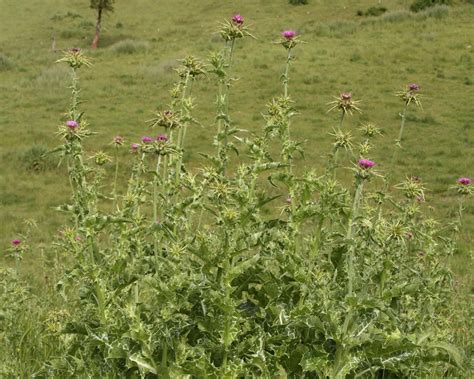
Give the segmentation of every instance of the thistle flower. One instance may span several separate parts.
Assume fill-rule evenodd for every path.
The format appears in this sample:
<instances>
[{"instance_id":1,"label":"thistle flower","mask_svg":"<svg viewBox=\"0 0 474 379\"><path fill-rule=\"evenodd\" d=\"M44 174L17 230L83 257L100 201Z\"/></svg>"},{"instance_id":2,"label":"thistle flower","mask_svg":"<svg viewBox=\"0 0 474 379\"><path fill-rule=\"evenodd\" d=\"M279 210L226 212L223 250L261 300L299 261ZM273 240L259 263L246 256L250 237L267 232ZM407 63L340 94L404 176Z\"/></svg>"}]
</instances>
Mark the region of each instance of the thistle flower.
<instances>
[{"instance_id":1,"label":"thistle flower","mask_svg":"<svg viewBox=\"0 0 474 379\"><path fill-rule=\"evenodd\" d=\"M239 14L237 14L232 17L230 21L223 22L220 32L221 37L226 41L231 41L248 36L254 37L248 32L248 29L243 25L244 21L243 17Z\"/></svg>"},{"instance_id":2,"label":"thistle flower","mask_svg":"<svg viewBox=\"0 0 474 379\"><path fill-rule=\"evenodd\" d=\"M367 159L361 159L358 161L358 165L364 169L368 169L373 167L377 164L375 162Z\"/></svg>"},{"instance_id":3,"label":"thistle flower","mask_svg":"<svg viewBox=\"0 0 474 379\"><path fill-rule=\"evenodd\" d=\"M21 244L21 240L17 239L15 239L11 241L11 243L13 247L17 247Z\"/></svg>"},{"instance_id":4,"label":"thistle flower","mask_svg":"<svg viewBox=\"0 0 474 379\"><path fill-rule=\"evenodd\" d=\"M74 120L70 120L66 122L66 126L71 130L73 131L74 130L78 127L78 123Z\"/></svg>"},{"instance_id":5,"label":"thistle flower","mask_svg":"<svg viewBox=\"0 0 474 379\"><path fill-rule=\"evenodd\" d=\"M124 142L124 138L122 136L118 135L119 136L114 137L112 144L116 147L122 146Z\"/></svg>"},{"instance_id":6,"label":"thistle flower","mask_svg":"<svg viewBox=\"0 0 474 379\"><path fill-rule=\"evenodd\" d=\"M297 32L293 30L286 30L281 33L281 35L282 39L280 43L287 49L291 49L297 45L299 41L298 38Z\"/></svg>"},{"instance_id":7,"label":"thistle flower","mask_svg":"<svg viewBox=\"0 0 474 379\"><path fill-rule=\"evenodd\" d=\"M132 143L131 146L131 152L134 153L138 152L138 151L140 147L140 145L136 143Z\"/></svg>"},{"instance_id":8,"label":"thistle flower","mask_svg":"<svg viewBox=\"0 0 474 379\"><path fill-rule=\"evenodd\" d=\"M79 68L84 65L85 66L91 66L90 60L86 57L85 57L80 48L73 48L64 52L64 56L60 59L55 62L59 63L63 62L68 63L71 68L75 69Z\"/></svg>"},{"instance_id":9,"label":"thistle flower","mask_svg":"<svg viewBox=\"0 0 474 379\"><path fill-rule=\"evenodd\" d=\"M161 134L156 137L156 141L160 142L164 142L168 141L168 137L165 135Z\"/></svg>"},{"instance_id":10,"label":"thistle flower","mask_svg":"<svg viewBox=\"0 0 474 379\"><path fill-rule=\"evenodd\" d=\"M382 130L375 125L371 123L362 123L359 129L366 138L371 138L377 135L380 135Z\"/></svg>"},{"instance_id":11,"label":"thistle flower","mask_svg":"<svg viewBox=\"0 0 474 379\"><path fill-rule=\"evenodd\" d=\"M153 142L153 138L148 136L143 136L145 137L142 137L141 141L146 144L147 143L151 143Z\"/></svg>"},{"instance_id":12,"label":"thistle flower","mask_svg":"<svg viewBox=\"0 0 474 379\"><path fill-rule=\"evenodd\" d=\"M244 23L244 19L243 18L240 14L237 14L232 17L232 22L236 24L241 25Z\"/></svg>"},{"instance_id":13,"label":"thistle flower","mask_svg":"<svg viewBox=\"0 0 474 379\"><path fill-rule=\"evenodd\" d=\"M164 127L166 129L175 129L179 127L181 125L180 120L179 114L174 112L170 110L164 110L166 111L158 112L156 115L154 119L150 120L151 126L150 124L151 127L160 126Z\"/></svg>"},{"instance_id":14,"label":"thistle flower","mask_svg":"<svg viewBox=\"0 0 474 379\"><path fill-rule=\"evenodd\" d=\"M282 37L288 40L290 40L296 37L297 33L293 30L286 30L281 33Z\"/></svg>"},{"instance_id":15,"label":"thistle flower","mask_svg":"<svg viewBox=\"0 0 474 379\"><path fill-rule=\"evenodd\" d=\"M462 177L457 180L457 184L459 184L454 188L462 195L469 195L473 194L474 190L471 185L472 181L472 179L467 177Z\"/></svg>"},{"instance_id":16,"label":"thistle flower","mask_svg":"<svg viewBox=\"0 0 474 379\"><path fill-rule=\"evenodd\" d=\"M413 102L417 106L421 108L422 106L420 101L420 97L419 93L420 87L418 84L412 83L407 85L406 90L400 91L396 93L396 96L400 97L406 104L406 106Z\"/></svg>"},{"instance_id":17,"label":"thistle flower","mask_svg":"<svg viewBox=\"0 0 474 379\"><path fill-rule=\"evenodd\" d=\"M335 109L340 109L344 114L348 114L352 115L354 111L361 113L360 108L356 105L361 101L356 101L352 99L352 93L348 92L342 92L339 97L335 97L334 96L335 100L327 104L332 105L328 111L329 112Z\"/></svg>"},{"instance_id":18,"label":"thistle flower","mask_svg":"<svg viewBox=\"0 0 474 379\"><path fill-rule=\"evenodd\" d=\"M458 184L463 185L470 185L472 183L472 179L467 177L462 177L457 180L457 182Z\"/></svg>"}]
</instances>

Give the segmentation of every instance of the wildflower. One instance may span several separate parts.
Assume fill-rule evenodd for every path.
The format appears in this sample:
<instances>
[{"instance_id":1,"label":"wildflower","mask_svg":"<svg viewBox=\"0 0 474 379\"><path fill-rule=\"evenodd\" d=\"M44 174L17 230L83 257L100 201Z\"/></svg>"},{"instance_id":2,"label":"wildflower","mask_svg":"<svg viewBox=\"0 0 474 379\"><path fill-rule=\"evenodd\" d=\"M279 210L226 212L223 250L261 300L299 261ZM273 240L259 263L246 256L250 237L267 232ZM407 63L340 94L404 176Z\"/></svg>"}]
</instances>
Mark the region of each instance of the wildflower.
<instances>
[{"instance_id":1,"label":"wildflower","mask_svg":"<svg viewBox=\"0 0 474 379\"><path fill-rule=\"evenodd\" d=\"M131 146L131 152L134 153L138 152L138 151L140 147L140 145L136 143L132 143Z\"/></svg>"},{"instance_id":2,"label":"wildflower","mask_svg":"<svg viewBox=\"0 0 474 379\"><path fill-rule=\"evenodd\" d=\"M21 240L17 239L15 239L11 241L11 243L13 247L17 247L21 244Z\"/></svg>"},{"instance_id":3,"label":"wildflower","mask_svg":"<svg viewBox=\"0 0 474 379\"><path fill-rule=\"evenodd\" d=\"M463 177L462 177L457 180L457 182L458 184L463 185L468 185L472 183L472 179L471 178Z\"/></svg>"},{"instance_id":4,"label":"wildflower","mask_svg":"<svg viewBox=\"0 0 474 379\"><path fill-rule=\"evenodd\" d=\"M90 66L91 64L88 58L84 56L80 48L73 48L64 52L64 56L60 59L56 61L57 63L64 62L68 64L71 68L76 69L77 69L84 65L85 66Z\"/></svg>"},{"instance_id":5,"label":"wildflower","mask_svg":"<svg viewBox=\"0 0 474 379\"><path fill-rule=\"evenodd\" d=\"M232 22L236 23L234 24L242 25L244 23L244 19L243 18L240 14L237 14L232 17Z\"/></svg>"},{"instance_id":6,"label":"wildflower","mask_svg":"<svg viewBox=\"0 0 474 379\"><path fill-rule=\"evenodd\" d=\"M157 136L156 141L160 142L164 142L168 141L168 137L165 135L161 134Z\"/></svg>"},{"instance_id":7,"label":"wildflower","mask_svg":"<svg viewBox=\"0 0 474 379\"><path fill-rule=\"evenodd\" d=\"M286 39L287 40L291 40L296 37L297 33L293 30L286 30L281 33L282 37Z\"/></svg>"},{"instance_id":8,"label":"wildflower","mask_svg":"<svg viewBox=\"0 0 474 379\"><path fill-rule=\"evenodd\" d=\"M114 137L113 143L116 147L121 146L122 146L124 142L124 138L122 136L118 135L119 136Z\"/></svg>"},{"instance_id":9,"label":"wildflower","mask_svg":"<svg viewBox=\"0 0 474 379\"><path fill-rule=\"evenodd\" d=\"M348 114L347 113L352 115L353 111L361 112L357 105L361 101L356 101L352 99L352 93L348 92L342 92L339 97L335 97L335 100L327 104L332 105L328 112L329 112L335 109L340 109L344 114Z\"/></svg>"},{"instance_id":10,"label":"wildflower","mask_svg":"<svg viewBox=\"0 0 474 379\"><path fill-rule=\"evenodd\" d=\"M358 162L359 166L365 169L367 169L371 168L375 166L375 162L367 159L360 159Z\"/></svg>"},{"instance_id":11,"label":"wildflower","mask_svg":"<svg viewBox=\"0 0 474 379\"><path fill-rule=\"evenodd\" d=\"M79 242L83 239L78 235L76 236L75 236L74 240L75 238L75 241Z\"/></svg>"},{"instance_id":12,"label":"wildflower","mask_svg":"<svg viewBox=\"0 0 474 379\"><path fill-rule=\"evenodd\" d=\"M153 138L148 136L143 136L145 137L142 137L141 141L144 143L151 143L153 142Z\"/></svg>"},{"instance_id":13,"label":"wildflower","mask_svg":"<svg viewBox=\"0 0 474 379\"><path fill-rule=\"evenodd\" d=\"M66 126L71 130L73 131L74 130L78 127L78 123L74 120L70 120L66 122Z\"/></svg>"},{"instance_id":14,"label":"wildflower","mask_svg":"<svg viewBox=\"0 0 474 379\"><path fill-rule=\"evenodd\" d=\"M459 193L463 195L470 195L474 192L471 185L472 181L472 179L467 177L462 177L457 180L458 185L454 187L458 192Z\"/></svg>"},{"instance_id":15,"label":"wildflower","mask_svg":"<svg viewBox=\"0 0 474 379\"><path fill-rule=\"evenodd\" d=\"M286 198L286 203L289 205L293 204L292 203L292 196L291 198L290 196Z\"/></svg>"},{"instance_id":16,"label":"wildflower","mask_svg":"<svg viewBox=\"0 0 474 379\"><path fill-rule=\"evenodd\" d=\"M412 83L407 85L406 90L400 91L395 94L399 97L405 102L406 106L410 105L411 102L415 103L415 105L421 108L420 96L419 93L420 87L418 84Z\"/></svg>"}]
</instances>

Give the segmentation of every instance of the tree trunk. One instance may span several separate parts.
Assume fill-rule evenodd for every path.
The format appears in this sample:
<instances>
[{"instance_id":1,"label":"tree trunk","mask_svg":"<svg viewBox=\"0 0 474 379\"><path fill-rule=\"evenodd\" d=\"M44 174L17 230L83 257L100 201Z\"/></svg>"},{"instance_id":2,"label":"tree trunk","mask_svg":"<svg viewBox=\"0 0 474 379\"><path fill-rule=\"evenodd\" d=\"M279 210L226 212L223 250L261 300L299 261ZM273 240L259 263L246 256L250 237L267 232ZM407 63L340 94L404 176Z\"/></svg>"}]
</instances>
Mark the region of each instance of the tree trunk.
<instances>
[{"instance_id":1,"label":"tree trunk","mask_svg":"<svg viewBox=\"0 0 474 379\"><path fill-rule=\"evenodd\" d=\"M91 48L95 50L98 46L101 28L102 9L100 6L98 9L98 12L96 24L96 29L94 39L93 39Z\"/></svg>"}]
</instances>

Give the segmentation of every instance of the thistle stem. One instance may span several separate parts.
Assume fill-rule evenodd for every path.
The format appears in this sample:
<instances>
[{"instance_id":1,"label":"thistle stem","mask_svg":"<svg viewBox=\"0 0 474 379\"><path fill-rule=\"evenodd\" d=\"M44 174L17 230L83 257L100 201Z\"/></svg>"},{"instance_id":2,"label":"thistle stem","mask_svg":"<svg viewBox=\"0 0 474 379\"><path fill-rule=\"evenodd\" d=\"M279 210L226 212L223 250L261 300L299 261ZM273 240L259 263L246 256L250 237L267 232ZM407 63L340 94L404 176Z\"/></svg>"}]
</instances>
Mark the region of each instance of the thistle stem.
<instances>
[{"instance_id":1,"label":"thistle stem","mask_svg":"<svg viewBox=\"0 0 474 379\"><path fill-rule=\"evenodd\" d=\"M117 185L118 177L119 161L119 157L118 150L116 147L115 151L116 149L115 159L116 157L115 172L114 176L113 195L114 199L113 202L113 207L114 211L116 209L117 201Z\"/></svg>"}]
</instances>

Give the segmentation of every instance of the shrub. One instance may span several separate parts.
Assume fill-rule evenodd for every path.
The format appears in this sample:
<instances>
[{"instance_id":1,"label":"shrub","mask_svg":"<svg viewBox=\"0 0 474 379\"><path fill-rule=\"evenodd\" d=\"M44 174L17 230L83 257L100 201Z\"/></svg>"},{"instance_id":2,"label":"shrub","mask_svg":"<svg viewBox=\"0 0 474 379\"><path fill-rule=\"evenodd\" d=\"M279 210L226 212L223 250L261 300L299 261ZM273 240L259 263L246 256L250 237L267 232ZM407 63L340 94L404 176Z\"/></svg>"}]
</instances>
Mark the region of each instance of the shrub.
<instances>
[{"instance_id":1,"label":"shrub","mask_svg":"<svg viewBox=\"0 0 474 379\"><path fill-rule=\"evenodd\" d=\"M382 6L373 6L369 8L365 12L360 10L357 11L357 15L360 16L379 16L383 14L387 11L387 8Z\"/></svg>"},{"instance_id":2,"label":"shrub","mask_svg":"<svg viewBox=\"0 0 474 379\"><path fill-rule=\"evenodd\" d=\"M2 53L0 53L0 71L7 70L8 70L14 67L14 65L12 61L9 57Z\"/></svg>"},{"instance_id":3,"label":"shrub","mask_svg":"<svg viewBox=\"0 0 474 379\"><path fill-rule=\"evenodd\" d=\"M449 5L451 4L451 0L416 0L411 4L410 9L413 12L418 12L420 11L436 5Z\"/></svg>"},{"instance_id":4,"label":"shrub","mask_svg":"<svg viewBox=\"0 0 474 379\"><path fill-rule=\"evenodd\" d=\"M289 0L289 3L293 5L305 5L309 3L309 0Z\"/></svg>"},{"instance_id":5,"label":"shrub","mask_svg":"<svg viewBox=\"0 0 474 379\"><path fill-rule=\"evenodd\" d=\"M130 39L125 39L127 40L120 41L110 46L111 51L117 54L134 54L148 51L150 46L149 42Z\"/></svg>"},{"instance_id":6,"label":"shrub","mask_svg":"<svg viewBox=\"0 0 474 379\"><path fill-rule=\"evenodd\" d=\"M34 146L22 153L19 158L24 168L29 171L37 172L49 170L53 169L56 165L51 155L48 155L48 149L42 146Z\"/></svg>"}]
</instances>

